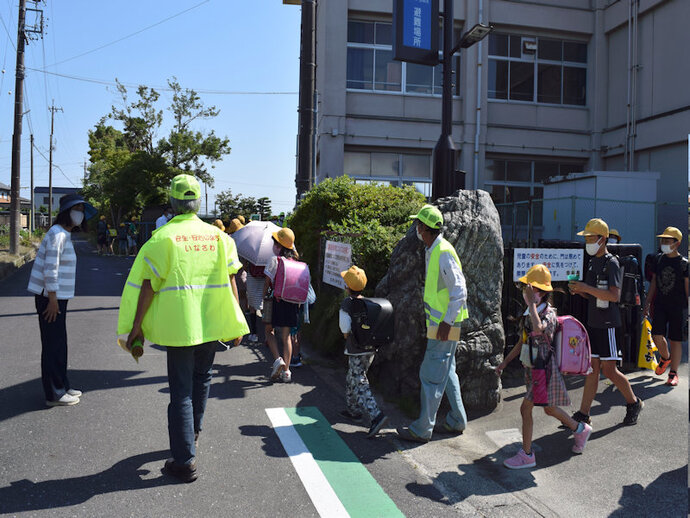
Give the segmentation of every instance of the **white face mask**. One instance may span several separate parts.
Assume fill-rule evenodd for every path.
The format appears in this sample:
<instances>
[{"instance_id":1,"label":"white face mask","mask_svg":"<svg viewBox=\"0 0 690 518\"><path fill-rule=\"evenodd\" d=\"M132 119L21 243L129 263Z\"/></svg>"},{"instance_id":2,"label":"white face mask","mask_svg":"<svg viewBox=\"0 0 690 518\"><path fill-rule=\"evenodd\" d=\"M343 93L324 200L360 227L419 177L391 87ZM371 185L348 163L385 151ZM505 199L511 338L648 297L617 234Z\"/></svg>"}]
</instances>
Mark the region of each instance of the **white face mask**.
<instances>
[{"instance_id":1,"label":"white face mask","mask_svg":"<svg viewBox=\"0 0 690 518\"><path fill-rule=\"evenodd\" d=\"M424 242L424 240L422 234L420 233L418 228L415 229L417 238L421 241Z\"/></svg>"},{"instance_id":2,"label":"white face mask","mask_svg":"<svg viewBox=\"0 0 690 518\"><path fill-rule=\"evenodd\" d=\"M673 250L672 245L666 244L662 244L661 246L661 250L663 254L669 254L673 252Z\"/></svg>"},{"instance_id":3,"label":"white face mask","mask_svg":"<svg viewBox=\"0 0 690 518\"><path fill-rule=\"evenodd\" d=\"M601 246L598 240L597 242L593 243L587 243L586 246L586 252L591 256L595 256L598 252Z\"/></svg>"},{"instance_id":4,"label":"white face mask","mask_svg":"<svg viewBox=\"0 0 690 518\"><path fill-rule=\"evenodd\" d=\"M616 238L609 238L608 243L611 244L617 244L618 242Z\"/></svg>"},{"instance_id":5,"label":"white face mask","mask_svg":"<svg viewBox=\"0 0 690 518\"><path fill-rule=\"evenodd\" d=\"M74 210L70 210L70 215L72 222L74 226L79 226L83 222L84 216L84 212L82 211Z\"/></svg>"}]
</instances>

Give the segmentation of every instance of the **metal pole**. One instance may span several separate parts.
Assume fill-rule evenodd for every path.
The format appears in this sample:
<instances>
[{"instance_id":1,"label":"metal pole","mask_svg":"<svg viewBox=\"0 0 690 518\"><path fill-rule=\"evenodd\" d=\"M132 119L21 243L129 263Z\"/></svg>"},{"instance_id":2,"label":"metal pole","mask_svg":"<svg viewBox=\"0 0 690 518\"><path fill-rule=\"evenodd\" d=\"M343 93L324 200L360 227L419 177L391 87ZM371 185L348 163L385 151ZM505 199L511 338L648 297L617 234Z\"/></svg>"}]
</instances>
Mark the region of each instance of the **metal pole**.
<instances>
[{"instance_id":1,"label":"metal pole","mask_svg":"<svg viewBox=\"0 0 690 518\"><path fill-rule=\"evenodd\" d=\"M437 199L452 193L454 181L456 152L452 137L452 57L451 50L453 46L453 0L444 0L443 23L443 59L442 64L443 76L442 99L442 129L441 134L434 150L434 166L432 182L432 198Z\"/></svg>"},{"instance_id":2,"label":"metal pole","mask_svg":"<svg viewBox=\"0 0 690 518\"><path fill-rule=\"evenodd\" d=\"M21 142L23 107L24 54L25 42L25 36L24 32L26 8L26 0L20 0L19 5L16 68L15 96L14 119L14 129L12 145L11 176L10 254L17 254L19 250L19 233L21 225L20 200L20 176Z\"/></svg>"},{"instance_id":3,"label":"metal pole","mask_svg":"<svg viewBox=\"0 0 690 518\"><path fill-rule=\"evenodd\" d=\"M30 175L31 179L30 184L31 193L30 224L29 228L31 233L33 233L35 229L35 215L34 184L34 162L33 158L34 138L33 133L30 136Z\"/></svg>"}]
</instances>

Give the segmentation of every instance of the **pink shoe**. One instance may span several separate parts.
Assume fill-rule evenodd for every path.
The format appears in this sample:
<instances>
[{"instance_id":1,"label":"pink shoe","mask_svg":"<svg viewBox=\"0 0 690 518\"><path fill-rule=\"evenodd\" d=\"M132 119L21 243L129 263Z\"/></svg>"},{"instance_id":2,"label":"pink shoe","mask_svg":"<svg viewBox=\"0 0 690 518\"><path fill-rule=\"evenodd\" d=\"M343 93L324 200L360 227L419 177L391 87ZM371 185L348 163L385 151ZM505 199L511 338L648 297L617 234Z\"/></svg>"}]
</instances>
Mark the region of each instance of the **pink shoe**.
<instances>
[{"instance_id":1,"label":"pink shoe","mask_svg":"<svg viewBox=\"0 0 690 518\"><path fill-rule=\"evenodd\" d=\"M516 455L504 461L504 466L510 469L519 469L535 467L536 465L536 461L534 451L529 455L526 454L522 448L520 448Z\"/></svg>"},{"instance_id":2,"label":"pink shoe","mask_svg":"<svg viewBox=\"0 0 690 518\"><path fill-rule=\"evenodd\" d=\"M582 423L584 427L582 431L574 433L574 444L572 448L572 452L578 454L582 454L586 444L592 432L592 427L586 423Z\"/></svg>"}]
</instances>

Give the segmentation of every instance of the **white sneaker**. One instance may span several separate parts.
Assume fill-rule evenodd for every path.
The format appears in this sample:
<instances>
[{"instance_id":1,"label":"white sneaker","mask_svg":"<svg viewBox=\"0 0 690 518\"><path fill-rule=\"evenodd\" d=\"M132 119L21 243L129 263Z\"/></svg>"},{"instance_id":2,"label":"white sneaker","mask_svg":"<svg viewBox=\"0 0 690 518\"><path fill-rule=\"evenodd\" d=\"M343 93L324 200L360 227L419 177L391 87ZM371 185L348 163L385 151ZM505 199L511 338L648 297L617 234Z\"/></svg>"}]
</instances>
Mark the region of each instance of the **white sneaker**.
<instances>
[{"instance_id":1,"label":"white sneaker","mask_svg":"<svg viewBox=\"0 0 690 518\"><path fill-rule=\"evenodd\" d=\"M273 380L277 379L280 375L282 371L286 370L286 365L281 356L274 361L272 368L271 377L272 381Z\"/></svg>"},{"instance_id":2,"label":"white sneaker","mask_svg":"<svg viewBox=\"0 0 690 518\"><path fill-rule=\"evenodd\" d=\"M69 389L68 391L67 389L67 394L78 398L82 396L82 391L75 389Z\"/></svg>"},{"instance_id":3,"label":"white sneaker","mask_svg":"<svg viewBox=\"0 0 690 518\"><path fill-rule=\"evenodd\" d=\"M290 383L291 381L291 371L287 370L285 370L280 374L280 378L281 382L286 383Z\"/></svg>"},{"instance_id":4,"label":"white sneaker","mask_svg":"<svg viewBox=\"0 0 690 518\"><path fill-rule=\"evenodd\" d=\"M46 401L46 405L51 407L54 406L70 406L75 405L79 403L79 398L66 393L59 400L55 401Z\"/></svg>"},{"instance_id":5,"label":"white sneaker","mask_svg":"<svg viewBox=\"0 0 690 518\"><path fill-rule=\"evenodd\" d=\"M258 342L258 336L255 334L251 334L249 337L249 341L252 342Z\"/></svg>"}]
</instances>

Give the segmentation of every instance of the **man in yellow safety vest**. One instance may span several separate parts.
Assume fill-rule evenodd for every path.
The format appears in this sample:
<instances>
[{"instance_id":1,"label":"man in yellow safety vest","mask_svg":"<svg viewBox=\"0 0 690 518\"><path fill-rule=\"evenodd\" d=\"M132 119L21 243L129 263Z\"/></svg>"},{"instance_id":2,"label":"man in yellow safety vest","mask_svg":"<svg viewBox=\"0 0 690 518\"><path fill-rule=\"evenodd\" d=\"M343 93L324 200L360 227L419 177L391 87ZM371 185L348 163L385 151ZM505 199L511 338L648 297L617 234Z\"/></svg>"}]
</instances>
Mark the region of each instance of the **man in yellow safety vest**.
<instances>
[{"instance_id":1,"label":"man in yellow safety vest","mask_svg":"<svg viewBox=\"0 0 690 518\"><path fill-rule=\"evenodd\" d=\"M426 205L417 214L410 217L417 221L416 226L417 237L424 243L426 250L425 256L426 270L424 293L424 305L427 329L427 347L420 370L421 392L421 409L419 418L407 427L399 427L396 432L403 440L424 443L429 441L434 430L436 416L444 391L448 398L451 409L442 425L435 431L458 435L465 429L467 422L466 414L462 400L459 379L456 372L455 353L460 334L460 325L468 316L466 300L466 285L460 261L454 247L442 237L443 216L437 207Z\"/></svg>"},{"instance_id":2,"label":"man in yellow safety vest","mask_svg":"<svg viewBox=\"0 0 690 518\"><path fill-rule=\"evenodd\" d=\"M217 227L205 223L196 216L200 206L200 185L193 176L182 174L172 179L170 201L176 216L167 224L157 229L141 249L130 272L122 296L118 322L118 334L128 334L127 346L130 350L146 337L149 341L166 347L170 400L168 408L168 428L172 458L165 462L165 472L187 482L196 480L196 446L201 429L212 376L211 372L218 340L240 342L248 327L238 301L235 275L241 268L235 245L231 238Z\"/></svg>"}]
</instances>

